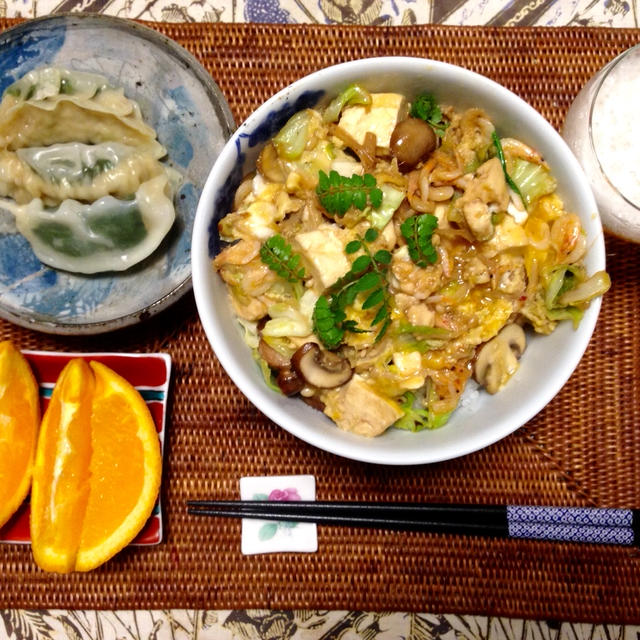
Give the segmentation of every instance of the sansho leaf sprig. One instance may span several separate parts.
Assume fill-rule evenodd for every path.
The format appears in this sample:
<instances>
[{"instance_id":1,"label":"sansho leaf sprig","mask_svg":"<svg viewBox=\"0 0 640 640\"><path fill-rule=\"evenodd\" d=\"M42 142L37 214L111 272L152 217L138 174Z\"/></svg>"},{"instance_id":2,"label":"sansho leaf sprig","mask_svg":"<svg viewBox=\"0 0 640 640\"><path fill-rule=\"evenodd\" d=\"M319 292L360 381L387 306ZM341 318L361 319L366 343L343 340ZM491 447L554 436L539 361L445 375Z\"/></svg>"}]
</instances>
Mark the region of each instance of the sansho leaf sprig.
<instances>
[{"instance_id":1,"label":"sansho leaf sprig","mask_svg":"<svg viewBox=\"0 0 640 640\"><path fill-rule=\"evenodd\" d=\"M346 331L360 333L364 332L354 320L347 320L346 308L353 305L359 293L367 294L361 306L362 310L378 308L370 327L379 326L375 341L378 342L386 332L391 322L390 294L386 288L386 273L392 257L389 251L382 249L372 254L368 246L379 236L376 229L368 229L363 238L349 242L345 248L346 253L353 254L361 250L365 252L354 259L349 271L329 288L325 295L320 296L315 306L313 314L314 331L327 349L335 349L341 344Z\"/></svg>"},{"instance_id":2,"label":"sansho leaf sprig","mask_svg":"<svg viewBox=\"0 0 640 640\"><path fill-rule=\"evenodd\" d=\"M291 245L287 242L285 238L279 234L275 234L263 243L260 249L260 255L262 262L281 277L291 283L295 283L301 281L305 275L305 271L304 267L300 265L301 256L293 252Z\"/></svg>"},{"instance_id":3,"label":"sansho leaf sprig","mask_svg":"<svg viewBox=\"0 0 640 640\"><path fill-rule=\"evenodd\" d=\"M419 267L424 267L437 261L437 253L432 243L432 236L438 225L438 220L436 216L427 213L427 214L416 215L406 219L401 226L401 233L407 242L410 259Z\"/></svg>"},{"instance_id":4,"label":"sansho leaf sprig","mask_svg":"<svg viewBox=\"0 0 640 640\"><path fill-rule=\"evenodd\" d=\"M443 117L442 111L433 94L425 93L416 97L411 106L410 115L415 118L419 118L429 123L439 137L443 136L449 124Z\"/></svg>"},{"instance_id":5,"label":"sansho leaf sprig","mask_svg":"<svg viewBox=\"0 0 640 640\"><path fill-rule=\"evenodd\" d=\"M368 203L376 209L381 205L383 195L381 190L377 186L375 177L368 173L363 176L354 173L351 177L342 176L337 171L333 170L327 174L323 171L319 171L319 179L316 191L320 202L327 212L334 215L343 216L353 204L358 210L364 210Z\"/></svg>"}]
</instances>

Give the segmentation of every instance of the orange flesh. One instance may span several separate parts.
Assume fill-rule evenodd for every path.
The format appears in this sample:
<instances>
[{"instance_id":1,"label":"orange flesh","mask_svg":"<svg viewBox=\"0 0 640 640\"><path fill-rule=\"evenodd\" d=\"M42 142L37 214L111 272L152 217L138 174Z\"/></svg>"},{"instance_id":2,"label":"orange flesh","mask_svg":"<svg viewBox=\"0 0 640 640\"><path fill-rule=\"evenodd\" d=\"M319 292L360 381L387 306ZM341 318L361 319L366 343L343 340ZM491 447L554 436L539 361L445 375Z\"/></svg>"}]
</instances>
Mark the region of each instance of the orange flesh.
<instances>
[{"instance_id":1,"label":"orange flesh","mask_svg":"<svg viewBox=\"0 0 640 640\"><path fill-rule=\"evenodd\" d=\"M130 542L144 525L152 511L160 485L161 465L160 447L154 422L140 394L125 380L103 365L78 359L70 361L61 374L44 418L37 452L32 501L31 535L34 558L42 569L64 573L75 570L88 571L103 563Z\"/></svg>"},{"instance_id":2,"label":"orange flesh","mask_svg":"<svg viewBox=\"0 0 640 640\"><path fill-rule=\"evenodd\" d=\"M39 426L39 408L38 387L29 365L19 351L8 341L0 342L0 527L7 522L23 502L29 489Z\"/></svg>"},{"instance_id":3,"label":"orange flesh","mask_svg":"<svg viewBox=\"0 0 640 640\"><path fill-rule=\"evenodd\" d=\"M86 548L96 545L114 532L136 505L141 492L144 478L144 454L141 442L136 435L137 427L128 405L121 396L111 395L97 399L92 417L92 438L94 454L90 464L92 490L87 507L85 525L82 535L82 546ZM118 475L118 482L113 482L114 473Z\"/></svg>"},{"instance_id":4,"label":"orange flesh","mask_svg":"<svg viewBox=\"0 0 640 640\"><path fill-rule=\"evenodd\" d=\"M43 420L37 456L32 497L31 532L33 552L37 562L46 565L49 557L59 571L69 571L74 565L90 487L89 463L92 451L89 425L91 413L91 400L94 384L90 369L84 360L71 360L59 377Z\"/></svg>"}]
</instances>

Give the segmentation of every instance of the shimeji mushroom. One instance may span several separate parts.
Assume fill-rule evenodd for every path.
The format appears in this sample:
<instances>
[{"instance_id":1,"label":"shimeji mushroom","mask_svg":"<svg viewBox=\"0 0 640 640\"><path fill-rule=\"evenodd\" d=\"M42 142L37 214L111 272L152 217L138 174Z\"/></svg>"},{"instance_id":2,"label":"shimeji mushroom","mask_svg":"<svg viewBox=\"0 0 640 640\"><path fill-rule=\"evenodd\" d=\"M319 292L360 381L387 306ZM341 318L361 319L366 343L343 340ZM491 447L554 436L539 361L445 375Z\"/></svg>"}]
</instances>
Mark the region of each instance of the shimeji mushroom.
<instances>
[{"instance_id":1,"label":"shimeji mushroom","mask_svg":"<svg viewBox=\"0 0 640 640\"><path fill-rule=\"evenodd\" d=\"M299 393L305 388L305 382L296 372L296 371L289 367L286 367L279 369L276 379L278 386L284 395L291 396Z\"/></svg>"},{"instance_id":2,"label":"shimeji mushroom","mask_svg":"<svg viewBox=\"0 0 640 640\"><path fill-rule=\"evenodd\" d=\"M353 373L351 366L347 359L337 354L320 349L319 344L312 342L308 342L301 346L293 355L291 359L291 365L298 375L308 384L316 388L325 389L338 387L344 384L352 377Z\"/></svg>"},{"instance_id":3,"label":"shimeji mushroom","mask_svg":"<svg viewBox=\"0 0 640 640\"><path fill-rule=\"evenodd\" d=\"M405 173L415 168L418 163L426 159L437 148L437 137L431 126L421 119L411 117L397 123L391 135L390 146L391 152L397 159L399 169Z\"/></svg>"},{"instance_id":4,"label":"shimeji mushroom","mask_svg":"<svg viewBox=\"0 0 640 640\"><path fill-rule=\"evenodd\" d=\"M526 346L526 338L523 328L516 324L511 324L504 327L493 339L489 341L479 350L475 364L475 380L490 393L494 394L501 390L519 367L518 361Z\"/></svg>"}]
</instances>

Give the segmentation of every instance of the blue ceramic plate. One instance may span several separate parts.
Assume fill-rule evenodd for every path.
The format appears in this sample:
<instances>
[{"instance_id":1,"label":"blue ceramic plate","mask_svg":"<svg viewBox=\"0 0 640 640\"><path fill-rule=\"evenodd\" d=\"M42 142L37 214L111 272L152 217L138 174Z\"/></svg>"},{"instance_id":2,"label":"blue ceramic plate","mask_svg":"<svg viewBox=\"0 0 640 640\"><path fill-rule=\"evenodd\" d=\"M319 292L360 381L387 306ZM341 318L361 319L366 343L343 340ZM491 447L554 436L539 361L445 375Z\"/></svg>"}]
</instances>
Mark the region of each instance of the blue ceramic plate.
<instances>
[{"instance_id":1,"label":"blue ceramic plate","mask_svg":"<svg viewBox=\"0 0 640 640\"><path fill-rule=\"evenodd\" d=\"M197 205L205 180L213 164L235 126L228 104L212 78L190 54L171 40L146 27L122 19L89 15L65 15L30 21L0 34L0 94L14 81L36 67L50 65L104 75L114 85L123 87L127 96L139 103L145 120L157 131L159 141L168 149L168 163L183 175L183 183L176 197L176 223L159 248L145 261L124 272L85 276L54 270L40 263L27 242L16 230L12 214L0 207L0 316L17 324L49 333L68 334L95 334L133 324L160 311L191 289L191 233Z\"/></svg>"}]
</instances>

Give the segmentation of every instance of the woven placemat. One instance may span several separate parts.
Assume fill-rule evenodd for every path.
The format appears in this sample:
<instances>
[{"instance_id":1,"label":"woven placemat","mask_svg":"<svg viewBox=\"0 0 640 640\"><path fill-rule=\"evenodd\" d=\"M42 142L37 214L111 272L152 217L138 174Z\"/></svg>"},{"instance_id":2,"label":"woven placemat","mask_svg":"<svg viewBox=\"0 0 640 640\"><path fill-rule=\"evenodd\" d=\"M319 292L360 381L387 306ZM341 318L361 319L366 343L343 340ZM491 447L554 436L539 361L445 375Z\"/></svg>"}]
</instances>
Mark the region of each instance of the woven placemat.
<instances>
[{"instance_id":1,"label":"woven placemat","mask_svg":"<svg viewBox=\"0 0 640 640\"><path fill-rule=\"evenodd\" d=\"M231 383L207 344L191 295L143 326L89 339L47 337L0 321L0 338L11 338L23 349L169 351L174 367L167 456L163 487L167 541L155 548L127 550L93 573L65 576L47 575L35 567L28 547L0 545L0 607L51 608L302 608L454 612L568 620L640 622L640 553L635 549L320 527L318 553L241 556L239 521L194 520L185 514L185 500L197 497L236 498L241 475L314 474L320 499L367 499L640 507L640 285L640 247L607 237L608 268L614 284L605 299L595 335L576 373L549 406L515 434L480 452L447 463L409 468L390 468L347 461L315 449L295 439L262 416ZM304 74L338 61L384 54L422 56L454 62L488 76L519 94L558 127L570 102L584 82L611 57L640 40L640 31L571 28L537 29L424 26L388 28L206 24L160 24L154 26L190 50L214 75L239 122L268 96ZM15 23L0 19L0 30Z\"/></svg>"}]
</instances>

